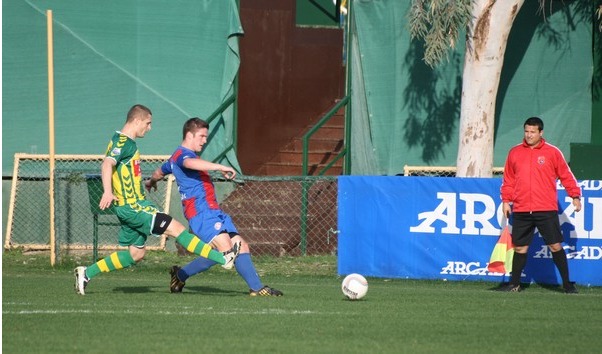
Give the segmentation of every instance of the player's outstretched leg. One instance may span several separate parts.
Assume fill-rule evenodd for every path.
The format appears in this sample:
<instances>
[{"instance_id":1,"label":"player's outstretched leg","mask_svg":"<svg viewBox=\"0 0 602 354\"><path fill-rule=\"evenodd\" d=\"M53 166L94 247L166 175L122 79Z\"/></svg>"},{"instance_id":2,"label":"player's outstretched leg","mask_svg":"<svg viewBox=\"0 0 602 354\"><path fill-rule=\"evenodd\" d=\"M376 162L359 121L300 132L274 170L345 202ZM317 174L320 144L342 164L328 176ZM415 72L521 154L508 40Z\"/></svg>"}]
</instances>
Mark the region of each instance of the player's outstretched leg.
<instances>
[{"instance_id":1,"label":"player's outstretched leg","mask_svg":"<svg viewBox=\"0 0 602 354\"><path fill-rule=\"evenodd\" d=\"M170 293L181 293L184 287L186 279L192 275L197 274L210 268L217 263L209 258L199 257L194 260L182 268L176 265L172 266L170 270ZM235 241L231 249L225 252L221 253L226 261L227 262L221 266L227 269L231 269L233 266L240 252L241 246L241 241Z\"/></svg>"},{"instance_id":2,"label":"player's outstretched leg","mask_svg":"<svg viewBox=\"0 0 602 354\"><path fill-rule=\"evenodd\" d=\"M91 265L87 267L81 266L78 267L74 270L75 274L75 289L77 294L85 295L85 288L91 279L103 272L109 272L129 267L135 264L136 262L132 257L129 251L125 250L115 252Z\"/></svg>"},{"instance_id":3,"label":"player's outstretched leg","mask_svg":"<svg viewBox=\"0 0 602 354\"><path fill-rule=\"evenodd\" d=\"M232 269L234 265L235 261L238 256L240 252L241 246L241 241L239 240L234 242L233 247L229 250L225 252L223 252L223 255L226 261L226 263L222 265L223 268L228 269Z\"/></svg>"},{"instance_id":4,"label":"player's outstretched leg","mask_svg":"<svg viewBox=\"0 0 602 354\"><path fill-rule=\"evenodd\" d=\"M252 261L250 253L249 252L240 254L236 261L236 269L239 274L245 281L249 287L249 292L250 296L283 296L282 292L276 289L264 285L259 277Z\"/></svg>"},{"instance_id":5,"label":"player's outstretched leg","mask_svg":"<svg viewBox=\"0 0 602 354\"><path fill-rule=\"evenodd\" d=\"M225 254L215 250L213 250L211 246L203 241L195 235L185 230L176 237L176 241L190 252L200 256L206 258L210 259L224 266L228 263L228 259L226 259ZM235 259L238 254L232 256L228 257Z\"/></svg>"}]
</instances>

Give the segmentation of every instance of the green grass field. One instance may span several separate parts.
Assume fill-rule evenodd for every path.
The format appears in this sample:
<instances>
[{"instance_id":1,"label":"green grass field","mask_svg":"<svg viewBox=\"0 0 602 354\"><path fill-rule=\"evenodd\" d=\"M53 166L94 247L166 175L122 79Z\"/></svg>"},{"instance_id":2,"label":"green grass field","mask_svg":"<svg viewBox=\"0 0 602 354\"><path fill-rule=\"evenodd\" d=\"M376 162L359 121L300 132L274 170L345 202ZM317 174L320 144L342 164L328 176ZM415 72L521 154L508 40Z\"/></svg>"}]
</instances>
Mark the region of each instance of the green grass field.
<instances>
[{"instance_id":1,"label":"green grass field","mask_svg":"<svg viewBox=\"0 0 602 354\"><path fill-rule=\"evenodd\" d=\"M336 276L336 259L332 257L255 258L256 266L265 283L283 291L285 296L278 298L250 298L244 281L234 272L215 267L202 275L191 278L182 294L169 294L169 265L182 264L193 258L181 258L172 253L152 252L144 262L130 269L100 275L89 284L86 297L74 293L72 270L76 262L89 263L90 255L50 268L48 255L30 255L12 251L2 253L2 345L5 353L143 353L360 353L471 352L588 353L599 352L602 345L602 288L580 288L579 295L566 295L552 288L533 285L520 293L501 293L490 290L498 284L479 282L450 282L368 278L370 286L367 296L359 301L345 300L340 289L341 277Z\"/></svg>"}]
</instances>

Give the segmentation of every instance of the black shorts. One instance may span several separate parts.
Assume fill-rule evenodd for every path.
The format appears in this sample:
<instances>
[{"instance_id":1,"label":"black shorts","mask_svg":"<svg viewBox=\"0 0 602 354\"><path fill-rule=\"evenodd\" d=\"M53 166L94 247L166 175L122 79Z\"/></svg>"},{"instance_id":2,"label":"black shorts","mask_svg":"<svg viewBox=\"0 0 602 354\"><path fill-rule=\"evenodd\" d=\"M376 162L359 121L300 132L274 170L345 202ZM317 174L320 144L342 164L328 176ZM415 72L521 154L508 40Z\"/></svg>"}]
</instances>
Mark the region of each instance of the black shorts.
<instances>
[{"instance_id":1,"label":"black shorts","mask_svg":"<svg viewBox=\"0 0 602 354\"><path fill-rule=\"evenodd\" d=\"M542 211L540 212L517 212L512 214L512 240L515 246L526 246L530 245L533 239L535 226L536 227L544 240L546 245L563 242L563 237L559 222L558 211Z\"/></svg>"}]
</instances>

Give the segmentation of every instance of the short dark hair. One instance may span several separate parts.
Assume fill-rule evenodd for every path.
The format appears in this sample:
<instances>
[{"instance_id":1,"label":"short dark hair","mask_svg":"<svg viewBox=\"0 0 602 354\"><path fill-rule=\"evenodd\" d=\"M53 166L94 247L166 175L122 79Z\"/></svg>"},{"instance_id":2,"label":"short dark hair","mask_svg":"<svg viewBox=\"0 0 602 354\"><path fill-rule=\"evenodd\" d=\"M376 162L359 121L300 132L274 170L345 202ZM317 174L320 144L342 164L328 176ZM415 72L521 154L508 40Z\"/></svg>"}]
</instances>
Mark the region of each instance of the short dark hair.
<instances>
[{"instance_id":1,"label":"short dark hair","mask_svg":"<svg viewBox=\"0 0 602 354\"><path fill-rule=\"evenodd\" d=\"M537 126L540 132L541 131L544 129L544 124L541 118L537 117L529 117L525 122L523 126L524 127L528 125L531 126Z\"/></svg>"},{"instance_id":2,"label":"short dark hair","mask_svg":"<svg viewBox=\"0 0 602 354\"><path fill-rule=\"evenodd\" d=\"M135 104L137 105L132 106L128 112L126 118L126 122L130 122L133 121L134 117L135 117L141 114L145 114L152 115L152 114L151 110L147 107L143 105L139 104Z\"/></svg>"},{"instance_id":3,"label":"short dark hair","mask_svg":"<svg viewBox=\"0 0 602 354\"><path fill-rule=\"evenodd\" d=\"M195 133L198 130L205 128L209 129L209 124L205 121L197 117L194 117L189 119L184 123L183 130L183 139L185 139L187 132Z\"/></svg>"}]
</instances>

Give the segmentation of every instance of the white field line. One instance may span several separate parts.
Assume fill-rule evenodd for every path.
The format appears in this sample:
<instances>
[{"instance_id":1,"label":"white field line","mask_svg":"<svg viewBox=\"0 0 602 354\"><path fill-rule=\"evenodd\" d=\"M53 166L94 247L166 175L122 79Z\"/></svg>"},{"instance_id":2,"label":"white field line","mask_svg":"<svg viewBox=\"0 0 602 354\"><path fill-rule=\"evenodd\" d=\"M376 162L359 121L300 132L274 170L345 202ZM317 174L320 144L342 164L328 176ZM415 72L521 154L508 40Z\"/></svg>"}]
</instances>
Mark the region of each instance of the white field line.
<instances>
[{"instance_id":1,"label":"white field line","mask_svg":"<svg viewBox=\"0 0 602 354\"><path fill-rule=\"evenodd\" d=\"M342 315L352 315L357 314L352 312L324 312L309 310L263 309L265 310L255 310L251 311L246 309L236 309L227 311L207 309L201 310L167 311L164 310L154 311L147 309L134 310L130 309L124 310L114 310L74 309L36 309L8 310L4 307L8 304L4 303L2 315L42 315L49 314L53 315L60 314L83 314L100 315L104 314L115 315L125 314L132 315L154 315L171 316L175 315L186 316L213 315L233 315L237 316L242 315L313 315L321 316Z\"/></svg>"}]
</instances>

